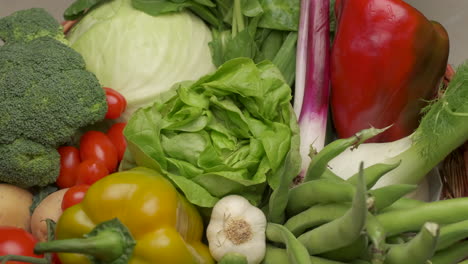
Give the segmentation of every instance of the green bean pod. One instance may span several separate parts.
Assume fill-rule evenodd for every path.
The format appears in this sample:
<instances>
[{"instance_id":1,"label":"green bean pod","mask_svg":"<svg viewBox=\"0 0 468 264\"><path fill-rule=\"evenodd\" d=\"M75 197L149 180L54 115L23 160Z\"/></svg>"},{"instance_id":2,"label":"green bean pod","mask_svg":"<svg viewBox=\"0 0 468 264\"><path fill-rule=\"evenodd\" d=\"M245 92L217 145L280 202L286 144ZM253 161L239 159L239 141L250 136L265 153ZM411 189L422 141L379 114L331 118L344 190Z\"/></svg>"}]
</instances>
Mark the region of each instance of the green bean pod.
<instances>
[{"instance_id":1,"label":"green bean pod","mask_svg":"<svg viewBox=\"0 0 468 264\"><path fill-rule=\"evenodd\" d=\"M365 175L366 175L365 179L367 188L370 189L376 184L379 179L387 173L398 167L400 165L401 161L393 164L379 163L378 163L365 168ZM356 185L357 179L359 172L347 179L347 182L352 183L350 184Z\"/></svg>"},{"instance_id":2,"label":"green bean pod","mask_svg":"<svg viewBox=\"0 0 468 264\"><path fill-rule=\"evenodd\" d=\"M455 264L463 260L468 257L468 241L464 241L455 244L447 248L436 253L431 259L431 264Z\"/></svg>"},{"instance_id":3,"label":"green bean pod","mask_svg":"<svg viewBox=\"0 0 468 264\"><path fill-rule=\"evenodd\" d=\"M271 245L267 245L265 257L261 264L290 264L287 251L284 249L275 247ZM330 260L323 258L312 256L310 256L310 259L311 263L316 264L344 264L346 263Z\"/></svg>"},{"instance_id":4,"label":"green bean pod","mask_svg":"<svg viewBox=\"0 0 468 264\"><path fill-rule=\"evenodd\" d=\"M331 203L348 202L352 200L355 190L354 186L345 182L337 182L333 180L325 179L317 179L319 180L314 180L303 183L291 189L290 188L288 202L286 208L288 215L294 215L303 211L318 203Z\"/></svg>"},{"instance_id":5,"label":"green bean pod","mask_svg":"<svg viewBox=\"0 0 468 264\"><path fill-rule=\"evenodd\" d=\"M458 222L444 226L442 226L440 230L440 234L436 248L438 251L446 248L464 239L468 238L468 220L463 220L465 221Z\"/></svg>"},{"instance_id":6,"label":"green bean pod","mask_svg":"<svg viewBox=\"0 0 468 264\"><path fill-rule=\"evenodd\" d=\"M428 203L426 203L411 209L390 211L377 215L377 218L387 232L387 236L391 236L410 231L417 231L427 222L434 222L443 225L454 223L468 219L468 198L456 198L454 199L444 200Z\"/></svg>"},{"instance_id":7,"label":"green bean pod","mask_svg":"<svg viewBox=\"0 0 468 264\"><path fill-rule=\"evenodd\" d=\"M350 206L347 204L335 204L319 204L315 205L304 211L288 219L284 225L287 229L291 231L295 236L298 236L308 229L330 222L342 216L349 210Z\"/></svg>"},{"instance_id":8,"label":"green bean pod","mask_svg":"<svg viewBox=\"0 0 468 264\"><path fill-rule=\"evenodd\" d=\"M350 147L356 147L370 138L384 131L385 129L368 128L357 133L353 136L348 138L336 140L325 146L320 152L315 155L311 156L311 161L307 170L304 180L304 182L312 180L319 179L326 169L329 162L330 161Z\"/></svg>"},{"instance_id":9,"label":"green bean pod","mask_svg":"<svg viewBox=\"0 0 468 264\"><path fill-rule=\"evenodd\" d=\"M375 197L375 202L373 210L379 212L384 209L391 205L399 199L417 189L417 185L401 184L393 184L395 185L390 185L369 191L369 194Z\"/></svg>"},{"instance_id":10,"label":"green bean pod","mask_svg":"<svg viewBox=\"0 0 468 264\"><path fill-rule=\"evenodd\" d=\"M294 264L311 264L310 257L306 249L288 229L281 225L273 223L267 223L266 234L267 239L273 242L281 243L286 245L286 250L289 261L289 263Z\"/></svg>"},{"instance_id":11,"label":"green bean pod","mask_svg":"<svg viewBox=\"0 0 468 264\"><path fill-rule=\"evenodd\" d=\"M367 210L366 187L364 182L363 165L361 162L360 169L361 172L352 204L351 208L341 217L307 232L298 237L298 239L307 249L310 255L314 255L323 253L347 246L356 240L360 235L364 228L368 211Z\"/></svg>"},{"instance_id":12,"label":"green bean pod","mask_svg":"<svg viewBox=\"0 0 468 264\"><path fill-rule=\"evenodd\" d=\"M426 204L426 202L414 199L406 198L404 197L396 201L391 205L381 210L379 213L385 213L390 211L405 210L415 208L424 204Z\"/></svg>"},{"instance_id":13,"label":"green bean pod","mask_svg":"<svg viewBox=\"0 0 468 264\"><path fill-rule=\"evenodd\" d=\"M429 223L424 224L420 232L411 240L408 243L395 245L390 248L385 259L385 264L400 264L404 263L413 264L425 264L434 254L438 236L439 234L439 225L435 223Z\"/></svg>"}]
</instances>

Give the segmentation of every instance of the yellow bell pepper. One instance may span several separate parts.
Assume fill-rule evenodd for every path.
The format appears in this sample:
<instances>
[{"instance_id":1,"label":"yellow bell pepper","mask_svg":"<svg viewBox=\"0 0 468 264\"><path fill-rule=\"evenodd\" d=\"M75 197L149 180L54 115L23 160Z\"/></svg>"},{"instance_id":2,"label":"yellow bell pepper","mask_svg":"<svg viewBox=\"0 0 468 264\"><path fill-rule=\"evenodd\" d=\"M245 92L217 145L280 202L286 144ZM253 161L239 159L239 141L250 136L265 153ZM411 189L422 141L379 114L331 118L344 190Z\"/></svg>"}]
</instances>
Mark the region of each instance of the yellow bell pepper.
<instances>
[{"instance_id":1,"label":"yellow bell pepper","mask_svg":"<svg viewBox=\"0 0 468 264\"><path fill-rule=\"evenodd\" d=\"M65 264L109 263L150 264L171 264L214 263L207 246L202 243L203 227L202 220L197 210L180 195L169 181L155 171L140 167L128 171L114 173L98 181L90 187L82 202L65 210L57 223L56 230L57 240L36 244L35 252L69 252L59 254L60 261Z\"/></svg>"}]
</instances>

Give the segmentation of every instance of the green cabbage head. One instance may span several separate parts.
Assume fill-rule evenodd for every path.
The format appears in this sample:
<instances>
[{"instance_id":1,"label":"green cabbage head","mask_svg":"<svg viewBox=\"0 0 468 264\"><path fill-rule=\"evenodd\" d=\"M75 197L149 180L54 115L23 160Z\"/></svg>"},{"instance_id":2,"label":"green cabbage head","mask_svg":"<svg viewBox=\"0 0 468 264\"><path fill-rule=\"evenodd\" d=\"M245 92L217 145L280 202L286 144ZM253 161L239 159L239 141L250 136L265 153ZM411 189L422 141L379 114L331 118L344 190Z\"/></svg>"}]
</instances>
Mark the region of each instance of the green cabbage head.
<instances>
[{"instance_id":1,"label":"green cabbage head","mask_svg":"<svg viewBox=\"0 0 468 264\"><path fill-rule=\"evenodd\" d=\"M124 115L124 120L128 118L137 108L151 104L159 93L167 90L175 83L186 80L195 80L202 76L215 70L208 44L212 40L210 28L198 17L188 12L179 12L165 15L153 16L147 14L132 7L131 0L113 0L103 2L87 13L80 22L75 25L67 36L72 47L84 56L88 70L94 73L103 86L110 87L122 93L128 102L128 107Z\"/></svg>"}]
</instances>

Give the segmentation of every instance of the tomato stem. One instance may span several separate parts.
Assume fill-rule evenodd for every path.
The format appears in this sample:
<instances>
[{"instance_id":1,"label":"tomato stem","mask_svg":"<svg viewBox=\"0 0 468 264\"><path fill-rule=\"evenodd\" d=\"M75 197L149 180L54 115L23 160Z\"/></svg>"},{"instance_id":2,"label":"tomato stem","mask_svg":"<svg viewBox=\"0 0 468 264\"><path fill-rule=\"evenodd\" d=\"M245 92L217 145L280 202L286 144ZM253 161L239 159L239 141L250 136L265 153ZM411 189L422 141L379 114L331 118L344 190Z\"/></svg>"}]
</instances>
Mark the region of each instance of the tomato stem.
<instances>
[{"instance_id":1,"label":"tomato stem","mask_svg":"<svg viewBox=\"0 0 468 264\"><path fill-rule=\"evenodd\" d=\"M124 259L128 260L132 254L134 247L136 243L129 231L117 218L97 225L85 238L80 238L57 240L46 242L37 243L33 251L37 254L48 252L55 252L78 253L87 255L92 259L92 263L116 263Z\"/></svg>"}]
</instances>

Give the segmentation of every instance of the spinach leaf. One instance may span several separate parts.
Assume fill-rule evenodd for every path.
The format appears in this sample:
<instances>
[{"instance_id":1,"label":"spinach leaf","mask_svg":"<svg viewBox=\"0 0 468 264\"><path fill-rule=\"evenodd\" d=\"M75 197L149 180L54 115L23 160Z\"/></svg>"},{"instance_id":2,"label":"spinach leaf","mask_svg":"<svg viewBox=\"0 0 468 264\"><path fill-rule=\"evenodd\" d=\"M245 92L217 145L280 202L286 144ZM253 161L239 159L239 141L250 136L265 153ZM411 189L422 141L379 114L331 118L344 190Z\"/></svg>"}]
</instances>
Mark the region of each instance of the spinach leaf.
<instances>
[{"instance_id":1,"label":"spinach leaf","mask_svg":"<svg viewBox=\"0 0 468 264\"><path fill-rule=\"evenodd\" d=\"M292 31L296 31L298 30L300 10L300 0L260 0L264 12L262 18L259 23L259 27L281 30Z\"/></svg>"},{"instance_id":2,"label":"spinach leaf","mask_svg":"<svg viewBox=\"0 0 468 264\"><path fill-rule=\"evenodd\" d=\"M87 10L95 6L101 2L103 2L106 0L77 0L71 4L65 11L64 14L64 18L67 20L74 20L82 16L85 12Z\"/></svg>"}]
</instances>

